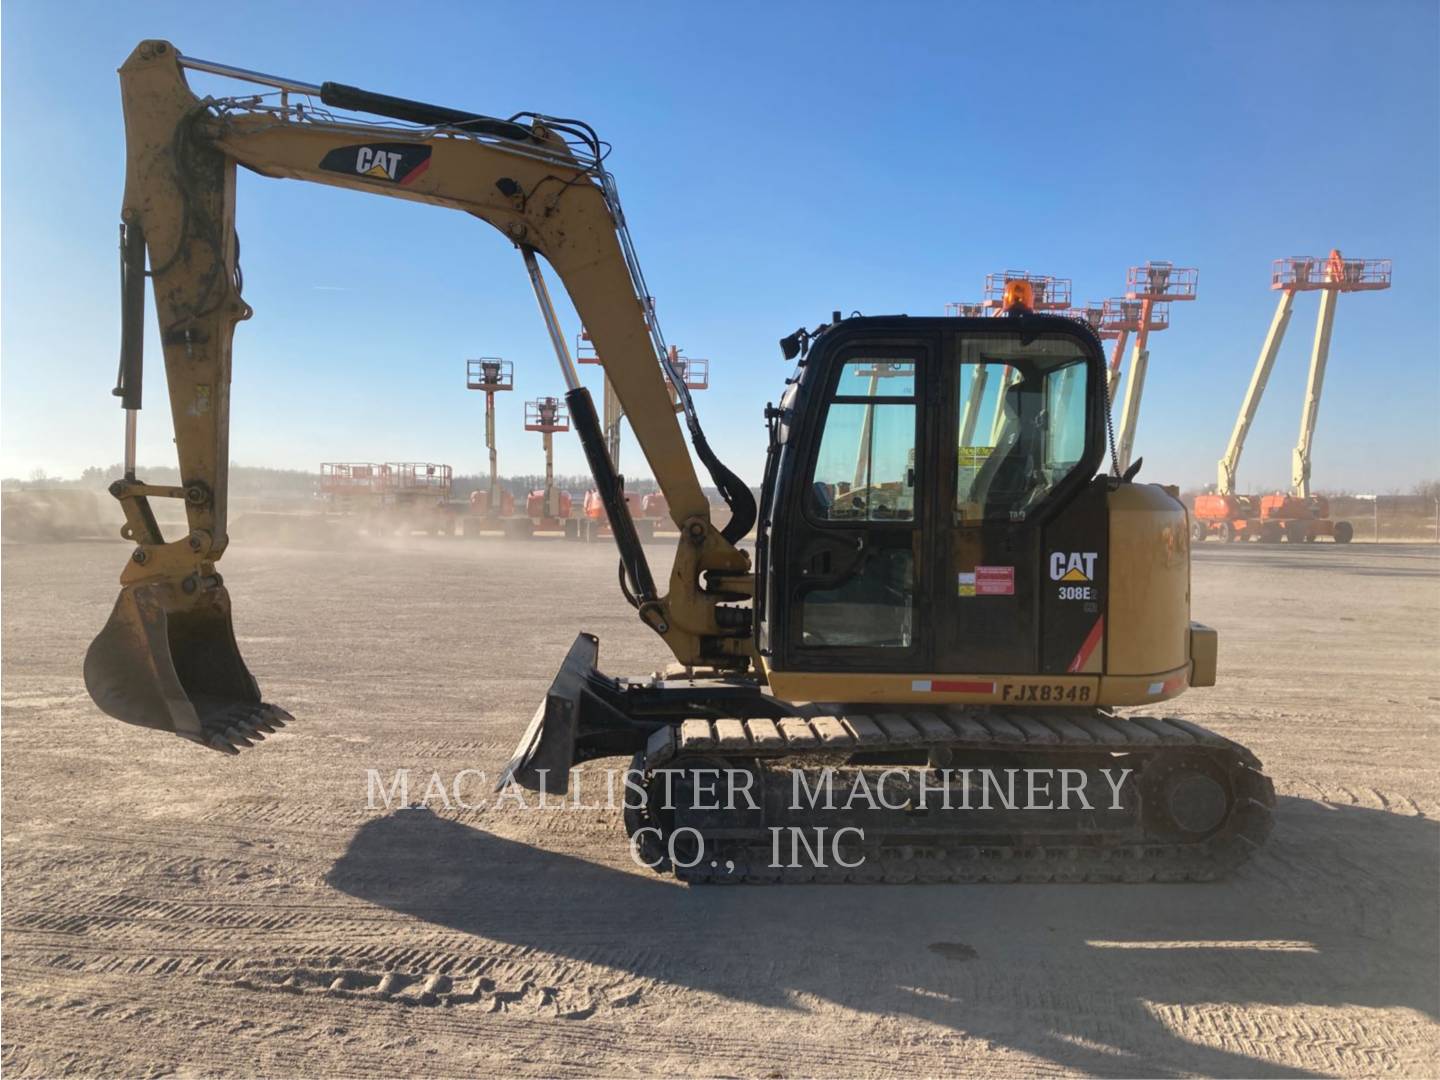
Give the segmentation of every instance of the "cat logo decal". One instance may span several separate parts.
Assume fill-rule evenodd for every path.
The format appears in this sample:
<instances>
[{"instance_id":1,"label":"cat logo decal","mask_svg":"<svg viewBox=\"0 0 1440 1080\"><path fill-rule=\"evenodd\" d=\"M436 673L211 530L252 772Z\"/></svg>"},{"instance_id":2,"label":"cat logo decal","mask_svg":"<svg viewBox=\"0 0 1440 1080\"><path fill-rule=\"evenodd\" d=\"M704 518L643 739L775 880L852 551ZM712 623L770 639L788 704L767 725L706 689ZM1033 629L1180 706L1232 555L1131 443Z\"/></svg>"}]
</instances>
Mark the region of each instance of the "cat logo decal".
<instances>
[{"instance_id":1,"label":"cat logo decal","mask_svg":"<svg viewBox=\"0 0 1440 1080\"><path fill-rule=\"evenodd\" d=\"M1098 599L1094 585L1098 555L1094 552L1052 552L1049 557L1049 573L1051 580L1059 583L1058 596L1063 600L1094 601Z\"/></svg>"},{"instance_id":2,"label":"cat logo decal","mask_svg":"<svg viewBox=\"0 0 1440 1080\"><path fill-rule=\"evenodd\" d=\"M406 186L425 172L430 163L431 147L410 143L382 143L353 145L335 148L327 153L320 163L320 169Z\"/></svg>"}]
</instances>

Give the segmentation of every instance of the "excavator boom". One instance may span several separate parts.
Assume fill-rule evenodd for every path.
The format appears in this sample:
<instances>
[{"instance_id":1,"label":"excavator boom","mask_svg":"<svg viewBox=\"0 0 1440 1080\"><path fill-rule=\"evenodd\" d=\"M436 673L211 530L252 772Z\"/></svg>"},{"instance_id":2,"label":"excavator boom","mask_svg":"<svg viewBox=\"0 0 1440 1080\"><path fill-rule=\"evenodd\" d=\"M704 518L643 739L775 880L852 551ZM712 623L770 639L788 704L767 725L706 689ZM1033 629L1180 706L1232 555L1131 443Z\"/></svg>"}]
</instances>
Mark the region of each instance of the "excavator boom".
<instances>
[{"instance_id":1,"label":"excavator boom","mask_svg":"<svg viewBox=\"0 0 1440 1080\"><path fill-rule=\"evenodd\" d=\"M502 120L331 84L314 85L184 57L166 41L141 42L120 70L127 143L126 182L122 211L124 316L119 394L127 413L126 476L111 488L126 513L125 536L136 543L112 617L86 656L86 684L102 709L129 722L166 729L226 751L246 744L289 715L263 703L234 643L228 594L214 566L226 550L231 345L235 323L252 315L243 297L235 219L236 166L270 177L292 179L460 210L493 226L521 250L559 357L570 409L610 517L639 613L684 664L744 670L751 650L746 620L717 614L721 598L749 595L750 561L734 544L755 518L750 493L710 452L680 378L676 378L693 444L734 512L726 531L717 530L669 396L664 344L646 296L613 180L601 165L602 145L587 124L532 115ZM595 408L574 373L536 256L554 268L602 356L607 382L629 420L681 535L667 594L659 594L629 519L619 475L607 455ZM143 284L147 276L154 286L182 484L170 489L147 484L135 476L134 433L141 391ZM199 99L185 82L185 67L277 88L278 95ZM161 496L184 499L188 528L185 537L163 538L148 501ZM337 118L326 107L364 110L418 127Z\"/></svg>"}]
</instances>

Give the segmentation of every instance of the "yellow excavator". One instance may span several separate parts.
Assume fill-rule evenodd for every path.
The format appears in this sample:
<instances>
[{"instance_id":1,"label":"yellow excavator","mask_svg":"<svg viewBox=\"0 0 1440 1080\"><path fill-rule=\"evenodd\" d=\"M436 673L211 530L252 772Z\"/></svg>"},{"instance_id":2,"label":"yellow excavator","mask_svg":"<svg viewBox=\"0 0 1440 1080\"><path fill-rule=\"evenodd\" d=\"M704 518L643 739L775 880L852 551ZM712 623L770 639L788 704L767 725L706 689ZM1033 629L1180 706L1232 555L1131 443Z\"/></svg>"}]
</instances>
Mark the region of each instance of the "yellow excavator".
<instances>
[{"instance_id":1,"label":"yellow excavator","mask_svg":"<svg viewBox=\"0 0 1440 1080\"><path fill-rule=\"evenodd\" d=\"M192 58L157 40L141 42L120 70L128 153L122 221L122 349L117 392L126 414L125 476L113 485L133 547L113 613L85 657L86 687L105 713L233 754L292 719L262 697L238 650L218 563L227 545L228 414L233 326L247 317L234 223L236 168L460 210L494 227L520 251L567 388L566 401L618 545L620 590L677 661L666 672L630 679L601 672L596 638L579 633L501 781L563 794L579 762L631 756L636 790L665 795L626 806L625 825L648 864L688 881L1133 881L1213 879L1241 863L1268 833L1274 791L1249 750L1182 718L1117 713L1116 707L1154 705L1215 680L1217 634L1190 620L1188 517L1174 491L1105 469L1109 411L1102 344L1081 320L1032 312L1024 281L1009 290L1006 318L840 316L780 340L795 368L777 405L765 409L770 441L759 498L714 455L659 329L600 140L587 123L526 112L502 119L327 83L315 85ZM664 585L651 572L590 395L581 384L542 274L542 257L567 289L680 532ZM135 417L141 405L143 287L152 281L183 483L154 486L135 476ZM965 390L984 369L1003 390L992 446L961 445ZM262 91L201 99L187 87L186 69L239 80ZM149 505L155 498L183 501L187 534L164 539ZM718 528L684 436L730 511ZM747 797L713 807L707 776L721 773ZM774 857L787 830L807 832L802 858ZM840 807L814 798L822 777L853 795ZM967 797L979 777L985 804ZM755 529L754 557L739 544Z\"/></svg>"}]
</instances>

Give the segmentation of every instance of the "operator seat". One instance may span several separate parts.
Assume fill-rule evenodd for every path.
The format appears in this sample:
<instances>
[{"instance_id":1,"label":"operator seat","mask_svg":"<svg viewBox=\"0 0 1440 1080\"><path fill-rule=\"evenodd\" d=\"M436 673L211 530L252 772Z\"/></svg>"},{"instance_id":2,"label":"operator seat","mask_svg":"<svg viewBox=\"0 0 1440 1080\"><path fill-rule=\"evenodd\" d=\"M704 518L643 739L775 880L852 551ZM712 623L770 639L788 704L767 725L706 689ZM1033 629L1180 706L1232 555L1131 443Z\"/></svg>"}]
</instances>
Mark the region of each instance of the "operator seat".
<instances>
[{"instance_id":1,"label":"operator seat","mask_svg":"<svg viewBox=\"0 0 1440 1080\"><path fill-rule=\"evenodd\" d=\"M1043 413L1030 418L1025 417L1025 406L1036 401L1036 388L1032 382L1023 378L1006 389L1003 405L1004 418L999 441L976 475L973 487L973 499L982 505L984 519L1008 518L1009 513L1025 504L1031 492L1035 471L1034 456L1038 448L1036 425Z\"/></svg>"}]
</instances>

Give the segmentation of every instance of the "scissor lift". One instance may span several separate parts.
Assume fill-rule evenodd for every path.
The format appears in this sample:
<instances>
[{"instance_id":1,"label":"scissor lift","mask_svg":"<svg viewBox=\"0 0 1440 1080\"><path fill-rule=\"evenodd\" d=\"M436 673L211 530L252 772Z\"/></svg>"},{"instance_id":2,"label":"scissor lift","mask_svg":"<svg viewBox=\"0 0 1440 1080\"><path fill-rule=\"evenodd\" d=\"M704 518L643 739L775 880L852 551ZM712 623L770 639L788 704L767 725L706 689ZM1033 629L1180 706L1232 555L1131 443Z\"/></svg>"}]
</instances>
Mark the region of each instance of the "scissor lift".
<instances>
[{"instance_id":1,"label":"scissor lift","mask_svg":"<svg viewBox=\"0 0 1440 1080\"><path fill-rule=\"evenodd\" d=\"M451 465L426 462L392 462L385 465L385 509L383 525L388 531L405 533L420 532L447 535L455 535L458 506L450 501L453 484L453 471Z\"/></svg>"},{"instance_id":2,"label":"scissor lift","mask_svg":"<svg viewBox=\"0 0 1440 1080\"><path fill-rule=\"evenodd\" d=\"M382 501L387 491L387 466L369 462L326 462L321 464L320 495L328 510L345 514L371 510Z\"/></svg>"}]
</instances>

